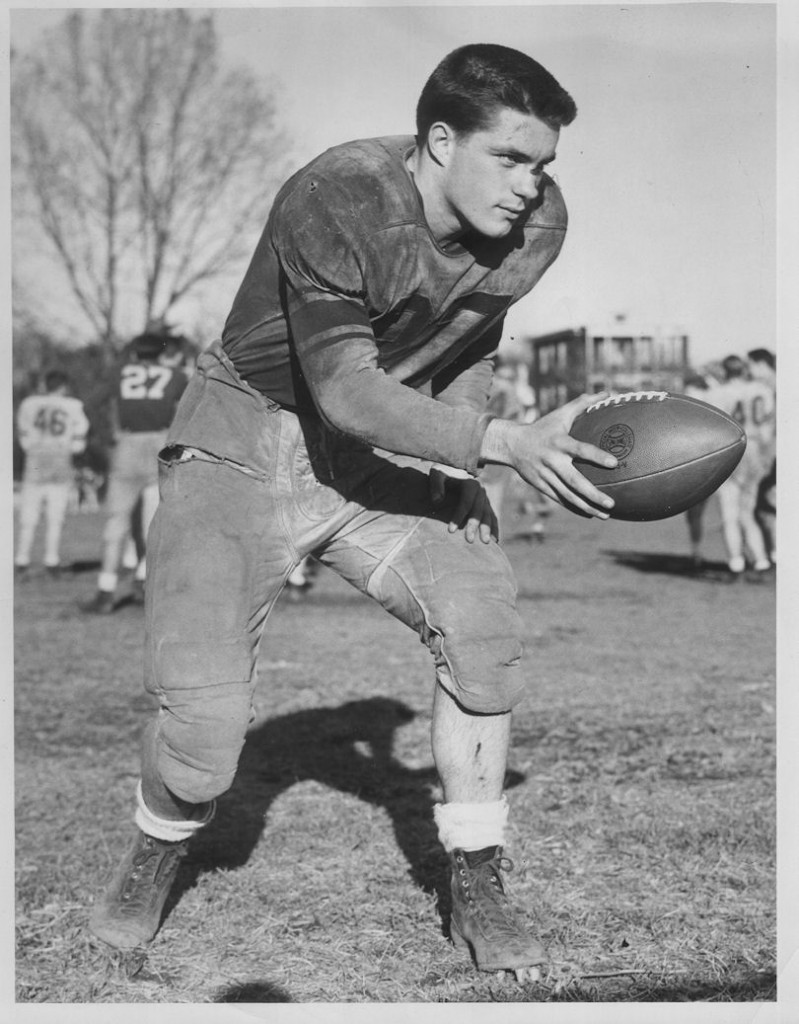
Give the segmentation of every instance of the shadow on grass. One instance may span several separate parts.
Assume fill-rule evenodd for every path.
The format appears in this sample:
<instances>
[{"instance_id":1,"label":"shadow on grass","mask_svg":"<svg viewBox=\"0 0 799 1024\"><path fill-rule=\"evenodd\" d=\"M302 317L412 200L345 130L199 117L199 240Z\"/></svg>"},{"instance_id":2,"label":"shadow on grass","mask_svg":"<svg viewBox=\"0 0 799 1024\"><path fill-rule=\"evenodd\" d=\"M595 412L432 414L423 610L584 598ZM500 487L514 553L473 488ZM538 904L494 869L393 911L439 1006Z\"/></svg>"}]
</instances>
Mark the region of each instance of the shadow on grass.
<instances>
[{"instance_id":1,"label":"shadow on grass","mask_svg":"<svg viewBox=\"0 0 799 1024\"><path fill-rule=\"evenodd\" d=\"M346 703L340 707L306 710L270 719L247 735L233 788L219 800L215 821L195 838L167 903L167 915L203 871L244 866L248 861L265 827L265 818L273 802L295 783L312 780L385 809L392 821L397 842L408 863L412 879L423 891L436 895L444 932L447 928L450 908L447 858L437 838L431 789L437 778L435 768L410 769L393 756L394 732L414 718L416 713L399 701L379 697ZM517 786L524 776L511 770L506 777L506 788Z\"/></svg>"},{"instance_id":2,"label":"shadow on grass","mask_svg":"<svg viewBox=\"0 0 799 1024\"><path fill-rule=\"evenodd\" d=\"M736 577L731 573L724 562L716 561L702 561L697 567L690 556L667 553L637 552L631 551L611 551L602 552L613 560L619 565L643 573L681 576L692 580L728 583L735 582Z\"/></svg>"},{"instance_id":3,"label":"shadow on grass","mask_svg":"<svg viewBox=\"0 0 799 1024\"><path fill-rule=\"evenodd\" d=\"M734 981L721 979L717 982L693 982L687 979L683 984L661 985L650 991L636 996L636 1001L680 1002L687 1001L738 1002L777 1001L776 976L773 972L755 973L751 972L738 981Z\"/></svg>"},{"instance_id":4,"label":"shadow on grass","mask_svg":"<svg viewBox=\"0 0 799 1024\"><path fill-rule=\"evenodd\" d=\"M91 572L97 572L101 567L101 563L99 559L93 559L91 560L76 560L63 566L62 572L66 574L79 574Z\"/></svg>"},{"instance_id":5,"label":"shadow on grass","mask_svg":"<svg viewBox=\"0 0 799 1024\"><path fill-rule=\"evenodd\" d=\"M215 1003L288 1003L293 1001L289 995L279 987L266 982L259 982L232 986L224 991L216 998Z\"/></svg>"},{"instance_id":6,"label":"shadow on grass","mask_svg":"<svg viewBox=\"0 0 799 1024\"><path fill-rule=\"evenodd\" d=\"M646 1003L651 1002L675 1003L698 1002L725 1003L730 1002L771 1002L777 1000L777 982L775 973L771 971L734 973L728 976L710 980L700 980L682 976L668 982L657 982L644 979L634 984L625 984L619 979L609 979L602 985L587 986L583 984L568 985L558 994L551 997L550 1002Z\"/></svg>"}]
</instances>

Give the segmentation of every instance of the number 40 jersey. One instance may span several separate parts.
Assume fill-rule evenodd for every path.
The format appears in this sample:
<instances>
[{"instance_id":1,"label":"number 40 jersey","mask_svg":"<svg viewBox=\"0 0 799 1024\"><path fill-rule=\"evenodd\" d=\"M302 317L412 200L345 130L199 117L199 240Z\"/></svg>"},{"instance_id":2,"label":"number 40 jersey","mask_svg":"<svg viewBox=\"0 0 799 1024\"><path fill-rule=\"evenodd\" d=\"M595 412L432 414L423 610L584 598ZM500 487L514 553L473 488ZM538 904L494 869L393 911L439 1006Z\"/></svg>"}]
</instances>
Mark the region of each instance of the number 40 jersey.
<instances>
[{"instance_id":1,"label":"number 40 jersey","mask_svg":"<svg viewBox=\"0 0 799 1024\"><path fill-rule=\"evenodd\" d=\"M758 460L767 467L774 457L776 426L774 390L762 381L734 377L714 388L708 401L720 408L735 419L745 431L747 439L746 461Z\"/></svg>"},{"instance_id":2,"label":"number 40 jersey","mask_svg":"<svg viewBox=\"0 0 799 1024\"><path fill-rule=\"evenodd\" d=\"M125 363L120 367L117 396L118 429L131 433L156 432L167 430L172 421L177 403L188 383L187 375L179 368L141 361Z\"/></svg>"}]
</instances>

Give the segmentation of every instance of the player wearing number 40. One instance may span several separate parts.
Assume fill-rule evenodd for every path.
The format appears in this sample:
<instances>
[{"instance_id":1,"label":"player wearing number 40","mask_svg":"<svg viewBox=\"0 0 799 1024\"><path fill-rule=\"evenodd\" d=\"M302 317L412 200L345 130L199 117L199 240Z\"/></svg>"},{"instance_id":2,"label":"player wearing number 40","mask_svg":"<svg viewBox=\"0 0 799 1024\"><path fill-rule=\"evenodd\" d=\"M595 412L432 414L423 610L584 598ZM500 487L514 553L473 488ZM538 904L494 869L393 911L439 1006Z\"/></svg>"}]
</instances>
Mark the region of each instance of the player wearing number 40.
<instances>
[{"instance_id":1,"label":"player wearing number 40","mask_svg":"<svg viewBox=\"0 0 799 1024\"><path fill-rule=\"evenodd\" d=\"M113 403L115 426L115 437L107 498L107 519L103 537L103 553L97 591L93 598L82 605L83 611L104 614L114 611L119 569L123 546L129 537L132 512L142 498L142 534L145 538L158 502L158 454L163 445L178 402L188 382L187 375L168 358L170 336L157 333L145 333L133 339L127 348L116 382ZM142 599L146 566L143 558L139 563L133 585L133 599Z\"/></svg>"},{"instance_id":2,"label":"player wearing number 40","mask_svg":"<svg viewBox=\"0 0 799 1024\"><path fill-rule=\"evenodd\" d=\"M23 400L18 410L17 421L20 446L26 455L20 503L18 541L15 559L15 571L18 576L28 573L35 532L42 510L46 510L46 525L44 567L53 574L60 568L60 540L74 474L72 458L85 449L89 424L80 400L68 394L70 380L62 371L53 370L45 375L45 394L32 394Z\"/></svg>"},{"instance_id":3,"label":"player wearing number 40","mask_svg":"<svg viewBox=\"0 0 799 1024\"><path fill-rule=\"evenodd\" d=\"M775 459L775 398L773 388L762 381L750 377L746 362L736 355L730 355L721 362L723 379L698 396L721 409L738 422L747 435L747 447L741 462L717 491L722 521L722 531L730 572L737 576L743 575L748 563L757 574L770 570L775 557L773 537L770 552L756 515L759 488ZM706 502L689 509L687 517L695 567L701 567L701 546L703 535L703 515Z\"/></svg>"}]
</instances>

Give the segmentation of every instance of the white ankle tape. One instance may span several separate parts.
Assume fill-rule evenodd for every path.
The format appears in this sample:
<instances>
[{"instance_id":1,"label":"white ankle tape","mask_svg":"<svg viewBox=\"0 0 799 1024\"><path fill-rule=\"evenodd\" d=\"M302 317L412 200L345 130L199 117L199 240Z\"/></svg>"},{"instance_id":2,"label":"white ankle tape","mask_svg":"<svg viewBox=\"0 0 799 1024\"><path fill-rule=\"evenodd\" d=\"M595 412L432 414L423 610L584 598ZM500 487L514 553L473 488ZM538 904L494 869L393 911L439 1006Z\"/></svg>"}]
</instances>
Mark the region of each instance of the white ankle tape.
<instances>
[{"instance_id":1,"label":"white ankle tape","mask_svg":"<svg viewBox=\"0 0 799 1024\"><path fill-rule=\"evenodd\" d=\"M199 820L174 820L161 818L153 814L144 802L141 781L139 781L136 791L137 809L135 815L135 822L139 829L146 834L163 841L172 842L178 842L189 838L212 820L216 810L216 801L212 801L204 818Z\"/></svg>"},{"instance_id":2,"label":"white ankle tape","mask_svg":"<svg viewBox=\"0 0 799 1024\"><path fill-rule=\"evenodd\" d=\"M509 810L507 799L504 795L499 801L483 803L455 803L435 804L434 809L434 819L438 829L438 837L447 852L457 849L472 851L483 849L490 846L504 846L505 828L507 823Z\"/></svg>"},{"instance_id":3,"label":"white ankle tape","mask_svg":"<svg viewBox=\"0 0 799 1024\"><path fill-rule=\"evenodd\" d=\"M98 589L107 592L114 592L118 583L118 576L116 572L100 572L98 576Z\"/></svg>"}]
</instances>

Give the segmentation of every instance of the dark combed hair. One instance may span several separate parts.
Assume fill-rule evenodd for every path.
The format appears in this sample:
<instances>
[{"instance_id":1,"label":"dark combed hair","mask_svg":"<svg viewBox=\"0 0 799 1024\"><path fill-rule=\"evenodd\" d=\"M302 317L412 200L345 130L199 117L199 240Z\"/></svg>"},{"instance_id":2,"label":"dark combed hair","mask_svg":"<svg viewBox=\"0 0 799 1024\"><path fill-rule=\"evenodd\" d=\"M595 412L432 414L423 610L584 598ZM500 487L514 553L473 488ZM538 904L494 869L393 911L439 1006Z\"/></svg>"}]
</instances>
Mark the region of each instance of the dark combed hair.
<instances>
[{"instance_id":1,"label":"dark combed hair","mask_svg":"<svg viewBox=\"0 0 799 1024\"><path fill-rule=\"evenodd\" d=\"M69 385L69 378L65 371L56 368L50 370L46 373L44 378L45 388L47 392L54 392L58 387Z\"/></svg>"},{"instance_id":2,"label":"dark combed hair","mask_svg":"<svg viewBox=\"0 0 799 1024\"><path fill-rule=\"evenodd\" d=\"M744 376L746 372L746 364L742 358L734 354L728 356L722 360L722 367L727 379L731 379Z\"/></svg>"},{"instance_id":3,"label":"dark combed hair","mask_svg":"<svg viewBox=\"0 0 799 1024\"><path fill-rule=\"evenodd\" d=\"M163 352L166 346L166 337L164 334L155 332L146 332L133 338L129 345L130 352L142 361L155 361Z\"/></svg>"},{"instance_id":4,"label":"dark combed hair","mask_svg":"<svg viewBox=\"0 0 799 1024\"><path fill-rule=\"evenodd\" d=\"M768 349L764 348L756 348L747 353L748 359L753 362L757 362L764 363L774 370L776 366L776 359L774 353Z\"/></svg>"},{"instance_id":5,"label":"dark combed hair","mask_svg":"<svg viewBox=\"0 0 799 1024\"><path fill-rule=\"evenodd\" d=\"M534 115L555 129L570 124L576 116L577 110L574 100L545 68L526 54L511 48L495 44L469 44L454 50L442 60L429 77L421 93L416 110L417 139L420 144L425 140L431 125L438 121L446 122L458 135L467 135L487 127L499 108L506 107Z\"/></svg>"}]
</instances>

